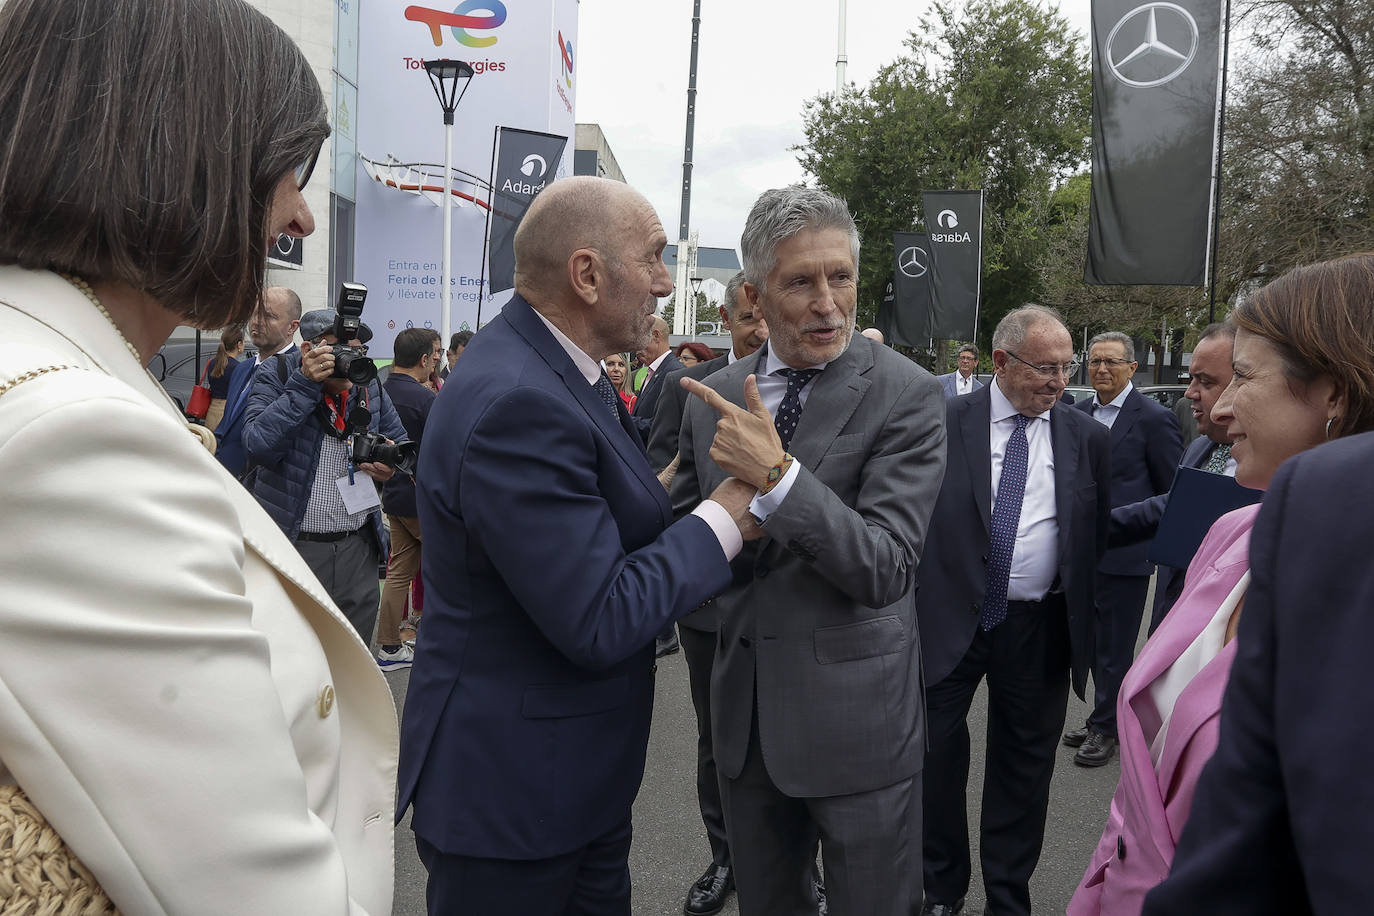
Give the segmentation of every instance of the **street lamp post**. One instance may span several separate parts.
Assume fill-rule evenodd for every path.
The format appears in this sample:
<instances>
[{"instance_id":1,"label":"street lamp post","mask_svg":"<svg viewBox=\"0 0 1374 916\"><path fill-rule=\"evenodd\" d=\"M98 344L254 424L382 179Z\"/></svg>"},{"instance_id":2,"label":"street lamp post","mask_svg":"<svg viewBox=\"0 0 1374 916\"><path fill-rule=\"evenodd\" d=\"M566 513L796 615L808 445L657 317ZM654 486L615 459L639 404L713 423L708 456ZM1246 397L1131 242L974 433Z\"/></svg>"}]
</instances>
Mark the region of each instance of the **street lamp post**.
<instances>
[{"instance_id":1,"label":"street lamp post","mask_svg":"<svg viewBox=\"0 0 1374 916\"><path fill-rule=\"evenodd\" d=\"M454 113L474 74L473 68L466 62L448 59L423 61L423 63L444 112L445 134L445 175L443 213L443 241L441 283L441 333L444 347L449 345L451 330L451 251L452 157Z\"/></svg>"},{"instance_id":2,"label":"street lamp post","mask_svg":"<svg viewBox=\"0 0 1374 916\"><path fill-rule=\"evenodd\" d=\"M689 312L691 324L690 329L690 336L693 341L697 340L698 314L698 297L703 282L703 278L699 276L692 276L690 280L692 291L691 307Z\"/></svg>"}]
</instances>

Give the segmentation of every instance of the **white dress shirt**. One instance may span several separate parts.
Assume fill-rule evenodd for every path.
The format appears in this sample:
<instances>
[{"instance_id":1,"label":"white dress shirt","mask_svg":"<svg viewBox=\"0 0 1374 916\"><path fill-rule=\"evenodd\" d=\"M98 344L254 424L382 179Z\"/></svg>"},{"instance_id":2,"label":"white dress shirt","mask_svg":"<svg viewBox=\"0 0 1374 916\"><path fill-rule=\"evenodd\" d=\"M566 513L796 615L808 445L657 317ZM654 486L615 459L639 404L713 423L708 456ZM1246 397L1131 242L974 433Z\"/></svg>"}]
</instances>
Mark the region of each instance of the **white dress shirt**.
<instances>
[{"instance_id":1,"label":"white dress shirt","mask_svg":"<svg viewBox=\"0 0 1374 916\"><path fill-rule=\"evenodd\" d=\"M727 560L732 560L742 549L743 539L730 513L720 504L708 499L703 501L691 512L707 522L716 537ZM536 310L535 313L572 360L589 385L595 386L602 374L601 363L584 352L581 348Z\"/></svg>"},{"instance_id":2,"label":"white dress shirt","mask_svg":"<svg viewBox=\"0 0 1374 916\"><path fill-rule=\"evenodd\" d=\"M776 356L772 348L768 346L762 375L756 372L756 380L761 400L771 415L775 416L787 391L788 378L781 374L781 370L791 368ZM773 511L782 503L799 473L799 467L795 459L782 478L767 494L759 494L754 497L749 508L750 513L762 524ZM814 376L800 389L798 396L803 409L808 399L810 391L819 375ZM824 369L829 362L823 362L804 368Z\"/></svg>"},{"instance_id":3,"label":"white dress shirt","mask_svg":"<svg viewBox=\"0 0 1374 916\"><path fill-rule=\"evenodd\" d=\"M1028 443L1027 479L1012 558L1007 596L1008 600L1035 601L1044 598L1054 581L1058 564L1057 549L1058 527L1050 410L1033 417L1025 431ZM994 379L990 385L991 506L995 509L1002 466L1018 412L1000 390L998 380Z\"/></svg>"},{"instance_id":4,"label":"white dress shirt","mask_svg":"<svg viewBox=\"0 0 1374 916\"><path fill-rule=\"evenodd\" d=\"M973 391L974 376L971 372L966 378L962 373L956 371L955 375L956 385L956 396L960 396L974 392Z\"/></svg>"},{"instance_id":5,"label":"white dress shirt","mask_svg":"<svg viewBox=\"0 0 1374 916\"><path fill-rule=\"evenodd\" d=\"M279 355L288 351L294 344L294 339L292 339L287 341L287 343L273 355ZM255 366L259 366L264 362L265 358L271 358L269 357L264 357L260 350L255 357Z\"/></svg>"},{"instance_id":6,"label":"white dress shirt","mask_svg":"<svg viewBox=\"0 0 1374 916\"><path fill-rule=\"evenodd\" d=\"M1124 389L1111 401L1105 405L1101 404L1098 395L1094 395L1093 402L1093 417L1099 422L1111 429L1120 412L1126 398L1133 389L1133 383L1128 381Z\"/></svg>"}]
</instances>

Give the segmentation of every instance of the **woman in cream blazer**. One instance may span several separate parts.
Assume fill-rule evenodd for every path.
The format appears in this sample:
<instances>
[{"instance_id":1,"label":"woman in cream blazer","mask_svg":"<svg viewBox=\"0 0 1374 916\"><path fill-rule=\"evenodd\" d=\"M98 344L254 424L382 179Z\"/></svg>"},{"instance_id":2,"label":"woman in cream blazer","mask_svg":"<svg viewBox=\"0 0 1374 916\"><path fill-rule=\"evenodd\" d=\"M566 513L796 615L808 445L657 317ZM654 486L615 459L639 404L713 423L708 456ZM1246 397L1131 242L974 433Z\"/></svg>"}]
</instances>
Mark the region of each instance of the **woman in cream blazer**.
<instances>
[{"instance_id":1,"label":"woman in cream blazer","mask_svg":"<svg viewBox=\"0 0 1374 916\"><path fill-rule=\"evenodd\" d=\"M314 222L300 192L328 129L319 86L300 52L267 18L239 0L6 0L0 14L0 214L0 348L0 785L18 785L83 862L123 914L388 914L391 910L397 731L393 700L372 657L277 526L222 467L144 367L172 327L183 321L208 328L243 322L262 284L266 244L280 232L306 236ZM41 269L46 263L90 281Z\"/></svg>"}]
</instances>

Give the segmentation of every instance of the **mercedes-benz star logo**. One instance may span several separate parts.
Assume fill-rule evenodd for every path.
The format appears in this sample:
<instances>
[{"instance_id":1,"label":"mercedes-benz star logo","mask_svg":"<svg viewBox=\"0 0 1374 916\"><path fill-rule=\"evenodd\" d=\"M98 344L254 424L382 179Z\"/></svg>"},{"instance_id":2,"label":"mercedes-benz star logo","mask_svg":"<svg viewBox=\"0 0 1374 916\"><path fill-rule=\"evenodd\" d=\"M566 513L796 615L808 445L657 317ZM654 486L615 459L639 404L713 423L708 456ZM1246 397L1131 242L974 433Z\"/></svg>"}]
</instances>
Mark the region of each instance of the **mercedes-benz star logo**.
<instances>
[{"instance_id":1,"label":"mercedes-benz star logo","mask_svg":"<svg viewBox=\"0 0 1374 916\"><path fill-rule=\"evenodd\" d=\"M911 246L903 250L898 257L898 268L906 276L912 278L919 278L925 275L928 269L926 251L916 246Z\"/></svg>"},{"instance_id":2,"label":"mercedes-benz star logo","mask_svg":"<svg viewBox=\"0 0 1374 916\"><path fill-rule=\"evenodd\" d=\"M1183 73L1193 61L1199 47L1199 28L1193 16L1183 7L1171 2L1149 2L1136 7L1119 20L1109 34L1106 44L1107 65L1114 76L1124 84L1137 88L1152 88L1168 83ZM1126 53L1119 57L1115 41L1126 26L1144 18L1144 39L1133 46L1124 40L1120 49ZM1180 44L1186 40L1186 52L1161 39L1159 27L1161 17L1169 26L1169 38ZM1157 59L1153 68L1135 61ZM1139 34L1133 26L1129 34ZM1172 63L1172 69L1166 69Z\"/></svg>"},{"instance_id":3,"label":"mercedes-benz star logo","mask_svg":"<svg viewBox=\"0 0 1374 916\"><path fill-rule=\"evenodd\" d=\"M530 154L523 160L520 170L525 176L538 178L543 176L547 170L547 164L543 157L536 154Z\"/></svg>"}]
</instances>

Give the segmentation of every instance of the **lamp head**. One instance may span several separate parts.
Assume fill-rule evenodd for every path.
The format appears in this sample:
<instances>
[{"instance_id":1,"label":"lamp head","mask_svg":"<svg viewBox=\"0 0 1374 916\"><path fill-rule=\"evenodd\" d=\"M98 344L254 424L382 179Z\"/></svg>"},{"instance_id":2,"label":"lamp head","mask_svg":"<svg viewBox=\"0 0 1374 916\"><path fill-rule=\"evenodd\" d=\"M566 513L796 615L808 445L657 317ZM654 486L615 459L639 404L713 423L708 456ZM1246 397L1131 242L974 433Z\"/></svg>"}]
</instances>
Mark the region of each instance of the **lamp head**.
<instances>
[{"instance_id":1,"label":"lamp head","mask_svg":"<svg viewBox=\"0 0 1374 916\"><path fill-rule=\"evenodd\" d=\"M454 112L474 74L474 70L467 62L449 59L423 60L423 65L430 79L444 112L445 125L452 125Z\"/></svg>"}]
</instances>

